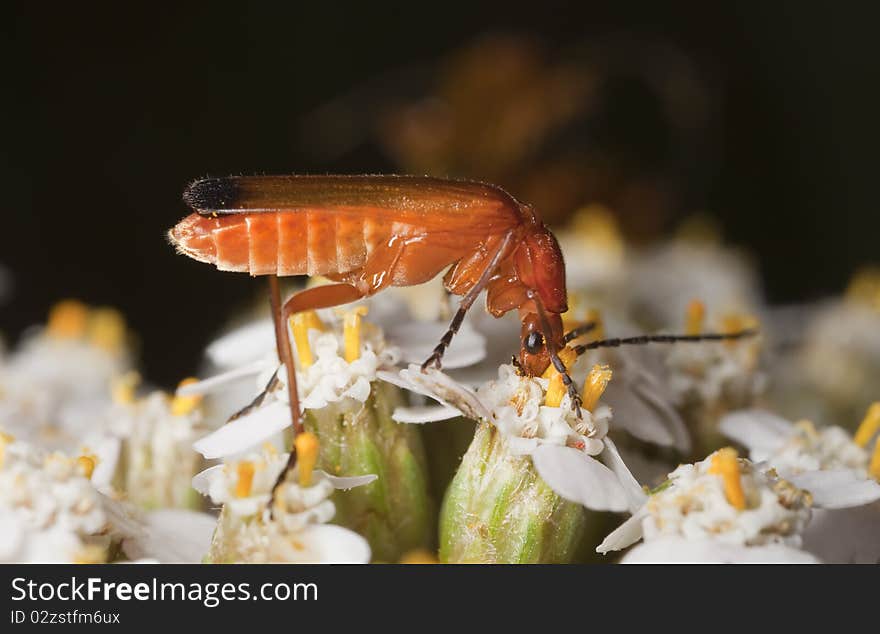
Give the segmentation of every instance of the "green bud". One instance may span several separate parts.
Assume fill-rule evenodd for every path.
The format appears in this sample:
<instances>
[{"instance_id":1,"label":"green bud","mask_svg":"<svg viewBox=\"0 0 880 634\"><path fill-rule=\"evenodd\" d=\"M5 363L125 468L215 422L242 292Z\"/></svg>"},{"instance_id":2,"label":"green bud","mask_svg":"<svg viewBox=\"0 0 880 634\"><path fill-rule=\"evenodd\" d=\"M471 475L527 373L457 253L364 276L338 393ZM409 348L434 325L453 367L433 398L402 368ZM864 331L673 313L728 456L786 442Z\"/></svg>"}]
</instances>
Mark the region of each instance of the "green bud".
<instances>
[{"instance_id":1,"label":"green bud","mask_svg":"<svg viewBox=\"0 0 880 634\"><path fill-rule=\"evenodd\" d=\"M563 500L539 477L529 457L511 455L500 432L489 423L481 423L446 494L440 518L440 561L451 563L569 563L575 560L584 535L585 513L580 505Z\"/></svg>"},{"instance_id":2,"label":"green bud","mask_svg":"<svg viewBox=\"0 0 880 634\"><path fill-rule=\"evenodd\" d=\"M372 383L372 393L365 403L352 408L351 401L329 405L319 410L307 410L304 417L305 428L318 436L321 448L317 467L333 475L353 475L376 474L379 478L371 484L346 491L337 491L332 498L337 510L333 522L360 533L369 541L375 561L396 562L408 551L432 547L436 517L435 505L430 494L426 457L418 425L399 424L391 418L392 411L404 401L399 389L387 383L377 381Z\"/></svg>"}]
</instances>

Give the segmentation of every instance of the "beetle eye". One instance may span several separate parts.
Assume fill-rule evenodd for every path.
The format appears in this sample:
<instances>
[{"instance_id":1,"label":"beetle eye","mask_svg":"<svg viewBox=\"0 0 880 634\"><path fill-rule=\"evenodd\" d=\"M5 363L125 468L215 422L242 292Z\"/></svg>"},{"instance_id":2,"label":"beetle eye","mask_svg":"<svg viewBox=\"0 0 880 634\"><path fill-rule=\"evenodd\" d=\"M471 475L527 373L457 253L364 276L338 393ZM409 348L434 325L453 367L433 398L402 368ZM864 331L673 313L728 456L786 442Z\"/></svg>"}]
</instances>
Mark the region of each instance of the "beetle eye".
<instances>
[{"instance_id":1,"label":"beetle eye","mask_svg":"<svg viewBox=\"0 0 880 634\"><path fill-rule=\"evenodd\" d=\"M526 351L531 354L536 354L540 353L543 347L544 343L543 335L540 332L534 331L528 334L524 342L524 346Z\"/></svg>"}]
</instances>

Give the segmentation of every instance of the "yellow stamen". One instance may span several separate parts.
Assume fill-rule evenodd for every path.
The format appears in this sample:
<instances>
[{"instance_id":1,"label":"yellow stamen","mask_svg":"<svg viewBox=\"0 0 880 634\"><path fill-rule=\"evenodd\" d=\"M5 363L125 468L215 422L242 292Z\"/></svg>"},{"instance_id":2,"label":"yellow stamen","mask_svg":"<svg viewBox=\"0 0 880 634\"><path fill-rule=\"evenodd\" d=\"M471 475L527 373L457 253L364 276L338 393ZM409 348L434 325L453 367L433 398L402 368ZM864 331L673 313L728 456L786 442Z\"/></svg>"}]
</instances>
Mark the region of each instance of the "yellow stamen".
<instances>
[{"instance_id":1,"label":"yellow stamen","mask_svg":"<svg viewBox=\"0 0 880 634\"><path fill-rule=\"evenodd\" d=\"M134 402L136 390L141 381L141 375L135 371L130 371L120 376L114 377L111 382L111 394L114 402L120 404L130 404Z\"/></svg>"},{"instance_id":2,"label":"yellow stamen","mask_svg":"<svg viewBox=\"0 0 880 634\"><path fill-rule=\"evenodd\" d=\"M872 437L880 431L880 402L875 402L870 405L864 418L856 431L854 438L854 442L862 447L867 447Z\"/></svg>"},{"instance_id":3,"label":"yellow stamen","mask_svg":"<svg viewBox=\"0 0 880 634\"><path fill-rule=\"evenodd\" d=\"M180 396L176 394L173 398L170 406L172 415L177 416L184 416L192 412L201 402L203 398L202 395ZM187 377L178 384L178 389L185 386L198 382L198 379L194 377Z\"/></svg>"},{"instance_id":4,"label":"yellow stamen","mask_svg":"<svg viewBox=\"0 0 880 634\"><path fill-rule=\"evenodd\" d=\"M875 444L874 451L873 451L869 466L869 473L871 477L880 482L880 439Z\"/></svg>"},{"instance_id":5,"label":"yellow stamen","mask_svg":"<svg viewBox=\"0 0 880 634\"><path fill-rule=\"evenodd\" d=\"M739 511L746 508L744 492L742 486L740 469L737 451L729 447L718 450L712 458L708 473L720 476L723 480L725 496L730 504Z\"/></svg>"},{"instance_id":6,"label":"yellow stamen","mask_svg":"<svg viewBox=\"0 0 880 634\"><path fill-rule=\"evenodd\" d=\"M754 316L740 313L730 313L722 316L720 330L722 334L734 334L759 327L758 321ZM740 341L735 339L725 340L724 344L728 346L734 346Z\"/></svg>"},{"instance_id":7,"label":"yellow stamen","mask_svg":"<svg viewBox=\"0 0 880 634\"><path fill-rule=\"evenodd\" d=\"M551 373L550 381L545 396L545 405L551 407L559 407L567 391L564 382L563 376L551 365L548 369Z\"/></svg>"},{"instance_id":8,"label":"yellow stamen","mask_svg":"<svg viewBox=\"0 0 880 634\"><path fill-rule=\"evenodd\" d=\"M585 409L592 411L598 403L612 377L612 371L608 365L595 364L585 380L582 398L582 404Z\"/></svg>"},{"instance_id":9,"label":"yellow stamen","mask_svg":"<svg viewBox=\"0 0 880 634\"><path fill-rule=\"evenodd\" d=\"M577 354L572 348L567 346L558 352L558 356L566 368L571 368L571 367L577 359ZM557 373L555 366L551 363L542 375L542 378L551 379Z\"/></svg>"},{"instance_id":10,"label":"yellow stamen","mask_svg":"<svg viewBox=\"0 0 880 634\"><path fill-rule=\"evenodd\" d=\"M7 445L14 442L14 437L7 433L0 431L0 467L2 467L4 462L5 453L5 449Z\"/></svg>"},{"instance_id":11,"label":"yellow stamen","mask_svg":"<svg viewBox=\"0 0 880 634\"><path fill-rule=\"evenodd\" d=\"M701 301L695 299L690 301L686 309L685 332L688 335L700 335L703 331L706 311L705 306Z\"/></svg>"},{"instance_id":12,"label":"yellow stamen","mask_svg":"<svg viewBox=\"0 0 880 634\"><path fill-rule=\"evenodd\" d=\"M254 464L249 461L241 461L237 463L236 468L238 477L235 488L234 495L239 498L249 497L251 491L255 469Z\"/></svg>"},{"instance_id":13,"label":"yellow stamen","mask_svg":"<svg viewBox=\"0 0 880 634\"><path fill-rule=\"evenodd\" d=\"M88 330L89 339L95 345L111 352L116 352L120 350L125 342L126 334L125 322L120 312L112 308L106 307L93 309L90 315Z\"/></svg>"},{"instance_id":14,"label":"yellow stamen","mask_svg":"<svg viewBox=\"0 0 880 634\"><path fill-rule=\"evenodd\" d=\"M78 469L85 478L90 479L97 464L97 457L90 454L82 454L76 460Z\"/></svg>"},{"instance_id":15,"label":"yellow stamen","mask_svg":"<svg viewBox=\"0 0 880 634\"><path fill-rule=\"evenodd\" d=\"M694 244L711 245L716 245L721 243L721 231L717 221L710 216L704 213L697 213L685 218L676 231L676 237L680 240Z\"/></svg>"},{"instance_id":16,"label":"yellow stamen","mask_svg":"<svg viewBox=\"0 0 880 634\"><path fill-rule=\"evenodd\" d=\"M865 267L857 272L853 277L846 292L847 299L880 310L880 267Z\"/></svg>"},{"instance_id":17,"label":"yellow stamen","mask_svg":"<svg viewBox=\"0 0 880 634\"><path fill-rule=\"evenodd\" d=\"M310 432L302 432L296 436L295 441L296 458L298 467L299 481L300 486L305 487L310 486L313 472L319 453L319 442L317 436Z\"/></svg>"},{"instance_id":18,"label":"yellow stamen","mask_svg":"<svg viewBox=\"0 0 880 634\"><path fill-rule=\"evenodd\" d=\"M350 363L356 360L360 357L360 343L361 320L368 312L367 306L358 306L346 312L344 318L344 357L346 361Z\"/></svg>"},{"instance_id":19,"label":"yellow stamen","mask_svg":"<svg viewBox=\"0 0 880 634\"><path fill-rule=\"evenodd\" d=\"M107 558L106 550L102 547L94 544L88 544L90 545L85 545L78 550L73 559L73 564L92 564L105 563Z\"/></svg>"},{"instance_id":20,"label":"yellow stamen","mask_svg":"<svg viewBox=\"0 0 880 634\"><path fill-rule=\"evenodd\" d=\"M586 323L593 323L596 325L589 334L591 340L597 340L605 338L604 324L601 313L598 309L592 308L587 310L586 315Z\"/></svg>"},{"instance_id":21,"label":"yellow stamen","mask_svg":"<svg viewBox=\"0 0 880 634\"><path fill-rule=\"evenodd\" d=\"M314 329L323 330L323 324L320 319L314 311L307 311L293 315L290 319L296 349L300 364L304 369L309 367L315 362L312 353L309 342L308 334L309 330Z\"/></svg>"},{"instance_id":22,"label":"yellow stamen","mask_svg":"<svg viewBox=\"0 0 880 634\"><path fill-rule=\"evenodd\" d=\"M77 338L82 336L86 331L88 319L88 307L78 300L68 299L59 302L52 307L49 314L47 330L50 335L57 338Z\"/></svg>"},{"instance_id":23,"label":"yellow stamen","mask_svg":"<svg viewBox=\"0 0 880 634\"><path fill-rule=\"evenodd\" d=\"M594 203L586 206L575 212L572 224L573 232L594 245L598 245L616 255L621 254L623 250L623 241L616 218L612 211L603 205Z\"/></svg>"},{"instance_id":24,"label":"yellow stamen","mask_svg":"<svg viewBox=\"0 0 880 634\"><path fill-rule=\"evenodd\" d=\"M401 558L399 563L404 564L438 564L439 561L436 555L432 552L426 549L416 549L406 552Z\"/></svg>"}]
</instances>

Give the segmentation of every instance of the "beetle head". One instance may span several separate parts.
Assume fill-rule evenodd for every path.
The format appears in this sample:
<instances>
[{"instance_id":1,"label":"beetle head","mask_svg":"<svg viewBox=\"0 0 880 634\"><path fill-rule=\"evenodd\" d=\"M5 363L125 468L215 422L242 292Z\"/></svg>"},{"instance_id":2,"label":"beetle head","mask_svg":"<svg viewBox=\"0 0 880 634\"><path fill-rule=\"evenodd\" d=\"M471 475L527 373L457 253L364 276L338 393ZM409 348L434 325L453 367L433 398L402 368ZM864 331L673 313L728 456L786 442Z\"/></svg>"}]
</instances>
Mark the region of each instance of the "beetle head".
<instances>
[{"instance_id":1,"label":"beetle head","mask_svg":"<svg viewBox=\"0 0 880 634\"><path fill-rule=\"evenodd\" d=\"M541 376L550 364L550 351L548 345L548 337L554 345L557 350L563 348L563 327L561 317L555 313L546 314L549 329L549 333L542 327L539 315L535 312L525 309L520 311L520 315L522 323L521 332L521 345L519 357L519 363L529 376Z\"/></svg>"}]
</instances>

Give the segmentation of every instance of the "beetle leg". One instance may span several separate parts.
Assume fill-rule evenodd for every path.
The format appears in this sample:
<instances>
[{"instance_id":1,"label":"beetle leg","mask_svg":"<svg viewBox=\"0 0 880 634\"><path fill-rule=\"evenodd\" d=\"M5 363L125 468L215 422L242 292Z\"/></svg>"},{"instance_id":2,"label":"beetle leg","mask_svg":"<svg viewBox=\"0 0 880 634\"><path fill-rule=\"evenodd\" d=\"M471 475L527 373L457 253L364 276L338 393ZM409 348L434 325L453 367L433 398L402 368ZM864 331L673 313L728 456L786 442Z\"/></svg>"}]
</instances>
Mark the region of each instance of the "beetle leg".
<instances>
[{"instance_id":1,"label":"beetle leg","mask_svg":"<svg viewBox=\"0 0 880 634\"><path fill-rule=\"evenodd\" d=\"M287 326L290 316L301 312L346 304L362 298L363 293L350 284L339 283L313 287L296 293L285 302L276 321L276 334L283 342L279 349L282 361L286 368L290 407L294 436L303 431L297 389L295 367L288 335ZM270 509L274 500L276 490L285 479L290 469L295 465L296 459L295 447L291 446L288 463L279 475L274 485L269 500Z\"/></svg>"},{"instance_id":2,"label":"beetle leg","mask_svg":"<svg viewBox=\"0 0 880 634\"><path fill-rule=\"evenodd\" d=\"M461 300L459 307L451 322L449 327L432 353L421 366L423 372L430 366L440 369L442 364L442 357L464 320L466 313L480 294L486 287L491 279L514 236L511 230L503 238L494 252L489 262L482 272L478 280L468 291Z\"/></svg>"},{"instance_id":3,"label":"beetle leg","mask_svg":"<svg viewBox=\"0 0 880 634\"><path fill-rule=\"evenodd\" d=\"M577 388L573 382L564 363L558 355L558 347L552 336L552 330L546 312L540 299L534 291L530 290L528 293L529 298L533 300L536 307L540 325L548 351L550 360L557 371L563 378L563 382L567 389L572 408L577 415L578 419L582 419L581 406L582 400Z\"/></svg>"}]
</instances>

